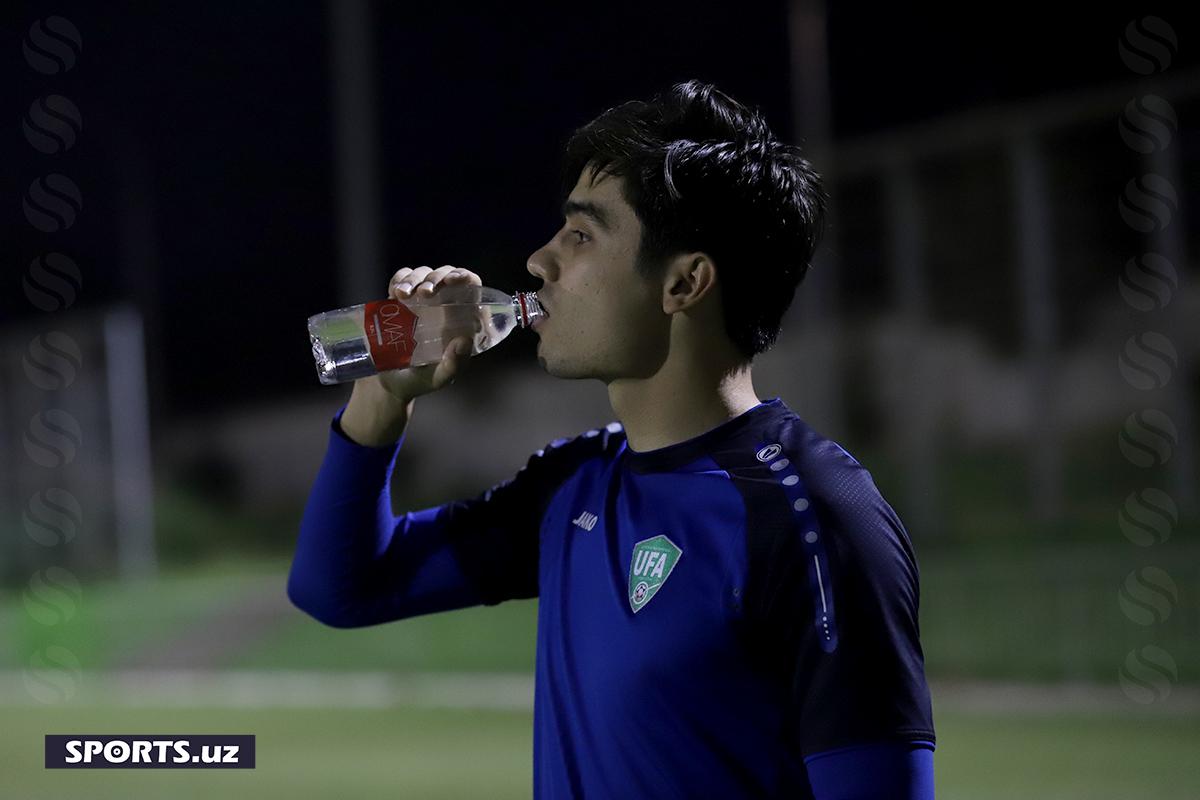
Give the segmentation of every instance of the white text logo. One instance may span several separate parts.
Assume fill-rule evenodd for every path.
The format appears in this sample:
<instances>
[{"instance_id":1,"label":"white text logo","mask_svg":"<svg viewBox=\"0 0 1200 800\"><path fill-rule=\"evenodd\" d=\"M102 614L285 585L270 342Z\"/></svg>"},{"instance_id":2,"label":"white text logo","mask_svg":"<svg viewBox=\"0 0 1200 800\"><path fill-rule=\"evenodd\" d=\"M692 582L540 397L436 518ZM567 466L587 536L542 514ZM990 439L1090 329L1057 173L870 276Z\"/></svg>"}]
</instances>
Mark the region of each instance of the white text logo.
<instances>
[{"instance_id":1,"label":"white text logo","mask_svg":"<svg viewBox=\"0 0 1200 800\"><path fill-rule=\"evenodd\" d=\"M584 530L590 531L593 529L598 520L597 515L584 511L574 520L571 522Z\"/></svg>"}]
</instances>

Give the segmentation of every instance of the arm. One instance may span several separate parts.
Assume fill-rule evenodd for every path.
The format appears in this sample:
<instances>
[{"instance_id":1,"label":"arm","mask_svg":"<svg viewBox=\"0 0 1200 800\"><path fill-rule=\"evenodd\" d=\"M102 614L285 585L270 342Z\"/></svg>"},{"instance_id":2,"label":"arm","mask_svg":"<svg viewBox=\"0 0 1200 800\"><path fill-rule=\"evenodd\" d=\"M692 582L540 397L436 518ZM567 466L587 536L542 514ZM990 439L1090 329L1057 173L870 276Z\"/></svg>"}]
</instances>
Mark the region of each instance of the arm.
<instances>
[{"instance_id":1,"label":"arm","mask_svg":"<svg viewBox=\"0 0 1200 800\"><path fill-rule=\"evenodd\" d=\"M509 589L502 580L489 580L488 570L504 568L503 559L486 560L486 553L520 548L532 540L536 552L538 520L531 515L507 514L508 523L491 520L507 511L501 499L522 493L489 491L482 498L392 516L389 495L390 476L416 398L450 385L469 359L470 341L461 337L448 342L438 363L384 372L356 381L347 406L334 418L326 454L306 507L287 589L290 601L319 620L336 627L356 627L495 600L477 591L476 587ZM447 265L435 270L425 267L398 270L389 284L389 297L432 296L442 283L481 286L483 281L474 273ZM527 587L520 586L507 596L516 596ZM472 567L466 575L459 565Z\"/></svg>"},{"instance_id":2,"label":"arm","mask_svg":"<svg viewBox=\"0 0 1200 800\"><path fill-rule=\"evenodd\" d=\"M541 520L549 499L582 462L600 455L608 437L558 438L533 454L513 478L495 485L478 496L396 516L392 514L388 488L395 459L404 438L403 426L393 426L400 440L375 448L354 442L337 424L347 422L352 404L333 421L327 452L306 507L288 585L288 595L294 604L322 622L337 627L357 627L479 604L494 605L509 599L537 597Z\"/></svg>"},{"instance_id":3,"label":"arm","mask_svg":"<svg viewBox=\"0 0 1200 800\"><path fill-rule=\"evenodd\" d=\"M852 747L816 754L804 759L815 800L934 800L933 742L917 741L913 742L892 742Z\"/></svg>"},{"instance_id":4,"label":"arm","mask_svg":"<svg viewBox=\"0 0 1200 800\"><path fill-rule=\"evenodd\" d=\"M919 578L908 534L860 465L850 459L829 458L826 450L821 463L803 470L808 476L785 495L765 498L750 527L750 577L745 594L751 646L785 694L785 733L804 764L816 799L932 798L932 749L935 736L918 626Z\"/></svg>"},{"instance_id":5,"label":"arm","mask_svg":"<svg viewBox=\"0 0 1200 800\"><path fill-rule=\"evenodd\" d=\"M341 425L350 406L333 417L327 451L305 509L288 583L288 595L293 604L320 621L335 627L356 627L478 604L480 598L458 565L442 523L445 505L393 516L388 488L395 459L404 439L404 423L400 423L396 442L376 447L360 444L348 437Z\"/></svg>"}]
</instances>

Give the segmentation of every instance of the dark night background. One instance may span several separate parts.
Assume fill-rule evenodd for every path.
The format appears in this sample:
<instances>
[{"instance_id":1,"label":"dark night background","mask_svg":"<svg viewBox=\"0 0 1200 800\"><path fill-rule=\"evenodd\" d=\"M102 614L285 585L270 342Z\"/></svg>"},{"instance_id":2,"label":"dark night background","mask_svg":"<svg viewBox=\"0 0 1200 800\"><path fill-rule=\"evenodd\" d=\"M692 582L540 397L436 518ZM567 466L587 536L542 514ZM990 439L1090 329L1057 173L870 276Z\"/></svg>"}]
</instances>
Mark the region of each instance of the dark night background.
<instances>
[{"instance_id":1,"label":"dark night background","mask_svg":"<svg viewBox=\"0 0 1200 800\"><path fill-rule=\"evenodd\" d=\"M780 138L827 150L813 160L833 198L828 230L773 349L755 360L755 393L777 397L861 462L906 529L920 569L920 636L936 714L938 796L1190 800L1200 796L1200 444L1200 17L1181 3L924 5L808 0L726 3L647 0L600 3L160 2L9 2L0 7L0 656L0 797L168 797L208 797L530 797L537 601L523 601L335 633L294 606L286 589L303 514L348 386L319 385L304 322L312 314L372 299L348 288L342 210L352 170L338 145L355 119L336 100L338 21L368 7L373 70L376 132L380 239L376 298L398 267L458 264L504 292L538 288L525 259L560 227L559 152L572 131L609 107L699 77L763 112ZM615 414L601 385L553 378L535 364L536 337L519 330L416 412L387 481L394 514L470 497L511 478L556 438L601 430ZM200 773L62 773L42 768L45 732L159 730L258 733L262 760L236 787ZM829 142L793 109L818 78L799 68L824 40L828 52ZM825 6L826 31L789 26L790 10ZM73 180L83 197L78 214L54 192L51 174ZM70 69L52 74L54 49L71 48L73 26L83 46ZM83 281L75 292L46 254L73 258ZM346 542L379 535L347 517ZM844 592L872 582L854 574Z\"/></svg>"},{"instance_id":2,"label":"dark night background","mask_svg":"<svg viewBox=\"0 0 1200 800\"><path fill-rule=\"evenodd\" d=\"M83 191L86 211L72 230L54 235L54 247L76 258L85 277L79 308L130 299L146 309L153 369L162 372L153 407L166 416L310 386L313 379L303 319L337 303L329 50L325 4L107 3L54 7L86 32L80 64L68 73L44 77L22 67L19 40L46 4L6 5L4 36L5 107L12 111L51 91L71 97L82 111L85 136L62 156L41 156L24 145L19 124L3 125L3 172L9 211L2 216L9 279L2 294L4 315L32 314L16 283L26 263L44 250L42 237L23 223L19 201L25 186L49 168L68 170ZM378 266L380 285L398 267L452 263L479 271L486 283L508 291L537 285L523 270L524 258L557 227L558 152L571 130L607 107L692 77L708 79L744 102L763 108L779 136L791 137L785 4L778 2L731 4L657 2L566 5L377 5L376 56L385 263ZM862 2L832 4L829 14L834 137L844 139L970 107L1117 80L1128 72L1117 56L1115 33L1130 15L1125 11L1052 16L1041 6L915 10ZM154 252L139 265L122 256L120 209L140 192L149 197ZM521 341L484 368L532 354L533 341ZM1193 49L1181 47L1176 66L1183 67Z\"/></svg>"}]
</instances>

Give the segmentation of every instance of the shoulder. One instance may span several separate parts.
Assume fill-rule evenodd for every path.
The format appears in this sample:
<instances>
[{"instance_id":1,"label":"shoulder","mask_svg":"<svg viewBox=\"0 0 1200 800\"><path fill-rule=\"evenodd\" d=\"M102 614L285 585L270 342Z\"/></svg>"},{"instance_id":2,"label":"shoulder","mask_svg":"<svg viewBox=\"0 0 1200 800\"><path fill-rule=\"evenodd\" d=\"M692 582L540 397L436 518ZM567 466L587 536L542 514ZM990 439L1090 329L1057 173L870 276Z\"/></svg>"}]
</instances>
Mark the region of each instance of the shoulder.
<instances>
[{"instance_id":1,"label":"shoulder","mask_svg":"<svg viewBox=\"0 0 1200 800\"><path fill-rule=\"evenodd\" d=\"M737 483L746 498L776 518L790 517L792 511L813 507L830 522L845 523L854 528L883 516L893 514L867 469L841 445L818 432L793 412L789 412L752 432L719 455L719 463Z\"/></svg>"},{"instance_id":2,"label":"shoulder","mask_svg":"<svg viewBox=\"0 0 1200 800\"><path fill-rule=\"evenodd\" d=\"M602 427L592 428L573 436L556 438L535 452L530 459L566 459L591 458L614 456L626 438L623 427L619 422L613 421Z\"/></svg>"},{"instance_id":3,"label":"shoulder","mask_svg":"<svg viewBox=\"0 0 1200 800\"><path fill-rule=\"evenodd\" d=\"M510 485L530 482L553 485L561 484L591 461L608 461L615 457L625 439L624 428L617 422L611 422L602 427L593 428L572 436L560 437L552 440L532 453L515 475L489 490L487 496Z\"/></svg>"},{"instance_id":4,"label":"shoulder","mask_svg":"<svg viewBox=\"0 0 1200 800\"><path fill-rule=\"evenodd\" d=\"M908 533L876 485L869 471L841 445L821 434L794 414L787 414L762 430L730 459L727 467L745 502L748 594L767 606L797 588L804 597L810 587L814 604L831 606L833 593L848 590L892 597L916 604L917 568Z\"/></svg>"},{"instance_id":5,"label":"shoulder","mask_svg":"<svg viewBox=\"0 0 1200 800\"><path fill-rule=\"evenodd\" d=\"M808 535L815 532L845 555L870 558L890 552L911 556L908 534L896 513L884 497L868 469L840 444L820 433L794 414L789 414L764 434L751 459L746 459L740 471L752 480L744 482L744 491L752 492L767 524L752 532L757 535Z\"/></svg>"}]
</instances>

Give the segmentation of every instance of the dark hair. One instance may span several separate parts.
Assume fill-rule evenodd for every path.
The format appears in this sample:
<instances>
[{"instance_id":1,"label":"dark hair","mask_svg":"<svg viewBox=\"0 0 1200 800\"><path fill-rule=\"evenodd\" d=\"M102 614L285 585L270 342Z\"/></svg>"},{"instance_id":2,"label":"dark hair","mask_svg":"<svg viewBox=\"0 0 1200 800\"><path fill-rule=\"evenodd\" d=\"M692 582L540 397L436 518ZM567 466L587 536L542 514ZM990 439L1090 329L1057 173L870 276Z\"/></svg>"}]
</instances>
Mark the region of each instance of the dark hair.
<instances>
[{"instance_id":1,"label":"dark hair","mask_svg":"<svg viewBox=\"0 0 1200 800\"><path fill-rule=\"evenodd\" d=\"M727 334L748 360L774 345L784 315L806 273L823 230L827 201L819 175L797 148L776 140L759 111L752 111L709 84L691 80L649 101L632 101L608 110L573 133L565 149L563 194L569 194L586 168L595 176L605 173L623 178L623 193L643 226L636 271L653 279L671 255L693 251L708 253L722 277L722 304Z\"/></svg>"}]
</instances>

